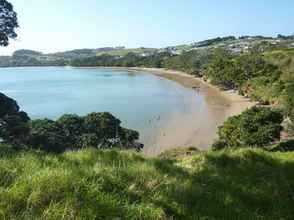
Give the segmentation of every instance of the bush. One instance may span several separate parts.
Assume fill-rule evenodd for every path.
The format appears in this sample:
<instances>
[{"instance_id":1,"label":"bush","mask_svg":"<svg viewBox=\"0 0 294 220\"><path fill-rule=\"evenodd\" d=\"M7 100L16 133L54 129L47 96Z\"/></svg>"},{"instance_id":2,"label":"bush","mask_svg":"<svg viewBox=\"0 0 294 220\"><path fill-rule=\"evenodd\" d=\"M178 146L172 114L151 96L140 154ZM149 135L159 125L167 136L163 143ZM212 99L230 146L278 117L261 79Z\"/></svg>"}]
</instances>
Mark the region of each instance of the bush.
<instances>
[{"instance_id":1,"label":"bush","mask_svg":"<svg viewBox=\"0 0 294 220\"><path fill-rule=\"evenodd\" d=\"M241 115L230 117L218 130L219 142L215 144L215 148L223 147L224 144L227 147L260 147L265 146L270 144L274 141L280 139L280 133L282 129L281 124L283 120L283 116L280 112L272 110L268 108L262 108L254 107L245 111Z\"/></svg>"},{"instance_id":2,"label":"bush","mask_svg":"<svg viewBox=\"0 0 294 220\"><path fill-rule=\"evenodd\" d=\"M121 121L108 112L96 113L95 112L82 117L71 114L66 114L62 116L56 121L45 119L31 120L26 113L21 111L16 101L0 93L0 141L20 147L27 145L32 148L57 153L62 152L68 149L78 149L87 147L104 148L122 146L126 148L132 148L141 149L143 145L135 142L139 139L139 132L121 127Z\"/></svg>"},{"instance_id":3,"label":"bush","mask_svg":"<svg viewBox=\"0 0 294 220\"><path fill-rule=\"evenodd\" d=\"M287 82L285 87L284 96L284 103L285 115L289 117L293 123L294 121L294 83L293 81L291 82Z\"/></svg>"},{"instance_id":4,"label":"bush","mask_svg":"<svg viewBox=\"0 0 294 220\"><path fill-rule=\"evenodd\" d=\"M287 152L294 151L294 140L289 140L287 141L281 142L278 144L272 149L270 150L273 152Z\"/></svg>"},{"instance_id":5,"label":"bush","mask_svg":"<svg viewBox=\"0 0 294 220\"><path fill-rule=\"evenodd\" d=\"M55 121L46 119L40 120L42 119L37 119L39 120L35 120L31 121L30 125L31 127L31 131L29 139L28 144L34 148L47 151L48 152L61 152L65 150L65 149L69 147L68 144L65 133L61 126L57 123Z\"/></svg>"},{"instance_id":6,"label":"bush","mask_svg":"<svg viewBox=\"0 0 294 220\"><path fill-rule=\"evenodd\" d=\"M132 148L137 148L137 144L135 141L139 139L139 132L124 128L120 126L121 121L109 113L105 112L103 113L93 113L89 114L84 117L81 117L77 115L72 115L68 114L61 117L56 121L46 119L40 120L35 120L31 121L31 131L29 141L29 145L35 148L49 152L53 152L57 153L62 152L68 149L79 149L88 147L101 148L108 148L121 146L119 147Z\"/></svg>"},{"instance_id":7,"label":"bush","mask_svg":"<svg viewBox=\"0 0 294 220\"><path fill-rule=\"evenodd\" d=\"M226 148L228 144L227 143L227 142L219 140L216 141L212 144L211 149L214 151L220 150Z\"/></svg>"},{"instance_id":8,"label":"bush","mask_svg":"<svg viewBox=\"0 0 294 220\"><path fill-rule=\"evenodd\" d=\"M1 93L0 94L0 141L1 141L15 145L20 145L25 142L27 136L29 132L29 129L28 122L30 119L26 113L22 111L20 111L20 109L16 101L12 99Z\"/></svg>"}]
</instances>

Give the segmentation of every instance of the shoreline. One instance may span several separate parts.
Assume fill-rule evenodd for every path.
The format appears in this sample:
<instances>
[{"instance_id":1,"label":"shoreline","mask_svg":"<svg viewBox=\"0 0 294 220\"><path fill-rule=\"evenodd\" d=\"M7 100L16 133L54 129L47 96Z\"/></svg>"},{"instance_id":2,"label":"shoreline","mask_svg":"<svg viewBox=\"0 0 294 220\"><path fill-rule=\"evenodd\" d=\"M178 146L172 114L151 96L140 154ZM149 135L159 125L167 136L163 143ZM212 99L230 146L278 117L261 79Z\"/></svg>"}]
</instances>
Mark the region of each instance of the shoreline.
<instances>
[{"instance_id":1,"label":"shoreline","mask_svg":"<svg viewBox=\"0 0 294 220\"><path fill-rule=\"evenodd\" d=\"M213 118L211 121L206 121L198 117L200 115L192 115L188 118L184 115L174 118L169 127L164 128L175 136L169 137L159 137L158 142L160 145L159 149L154 149L154 151L148 149L144 151L144 154L149 155L157 155L166 150L174 149L172 147L176 148L187 147L194 147L205 151L209 149L217 137L217 128L222 125L225 120L232 116L240 115L243 111L256 105L257 103L250 100L250 99L238 94L238 91L232 90L227 90L225 91L201 79L187 73L179 71L156 68L128 67L106 67L106 69L136 71L140 71L148 73L174 81L190 89L195 89L196 92L200 92L205 98L210 113ZM184 136L178 136L178 132L175 131L179 128L187 131ZM193 127L194 119L198 120L198 127ZM176 145L180 139L186 145Z\"/></svg>"},{"instance_id":2,"label":"shoreline","mask_svg":"<svg viewBox=\"0 0 294 220\"><path fill-rule=\"evenodd\" d=\"M203 80L202 78L196 77L187 73L181 71L165 69L161 68L154 68L132 67L127 67L124 69L127 69L137 71L143 71L151 73L155 75L164 77L177 82L187 87L190 87L192 90L194 86L198 87L200 83L202 86L206 86L214 90L220 94L222 96L231 102L237 103L236 102L244 103L248 104L248 107L252 107L258 103L252 101L248 98L245 97L241 95L235 90L222 90L218 87L208 82Z\"/></svg>"},{"instance_id":3,"label":"shoreline","mask_svg":"<svg viewBox=\"0 0 294 220\"><path fill-rule=\"evenodd\" d=\"M95 68L109 69L118 70L141 71L148 73L153 74L160 77L163 77L176 82L182 85L191 89L195 87L203 91L211 90L212 91L224 98L233 106L235 106L235 111L237 112L231 116L239 114L243 111L256 105L257 103L241 95L235 90L222 90L218 87L206 81L201 78L191 75L182 71L172 70L161 68L156 68L134 67L92 67ZM239 108L237 107L239 103ZM90 67L85 67L88 68Z\"/></svg>"},{"instance_id":4,"label":"shoreline","mask_svg":"<svg viewBox=\"0 0 294 220\"><path fill-rule=\"evenodd\" d=\"M146 146L143 150L143 154L151 156L155 156L166 150L183 147L195 147L201 150L208 150L217 137L217 128L222 125L225 120L229 117L237 115L249 108L257 104L257 103L251 101L247 98L240 95L234 90L225 91L201 79L189 74L180 71L157 68L131 67L73 67L69 66L57 67L51 67L54 68L90 69L107 69L115 71L118 70L150 74L167 79L179 84L187 89L200 94L202 105L198 107L188 110L188 114L178 114L173 112L168 123L157 132L154 137L154 144ZM194 99L190 102L196 104Z\"/></svg>"}]
</instances>

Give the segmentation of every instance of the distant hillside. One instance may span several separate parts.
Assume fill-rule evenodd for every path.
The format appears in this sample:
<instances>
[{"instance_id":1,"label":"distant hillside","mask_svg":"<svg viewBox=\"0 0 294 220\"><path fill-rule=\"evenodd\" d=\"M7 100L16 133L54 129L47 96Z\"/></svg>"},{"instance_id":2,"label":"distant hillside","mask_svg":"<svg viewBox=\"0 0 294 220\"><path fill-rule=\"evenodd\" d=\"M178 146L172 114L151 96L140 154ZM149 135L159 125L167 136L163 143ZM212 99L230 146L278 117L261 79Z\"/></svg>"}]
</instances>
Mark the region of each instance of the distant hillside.
<instances>
[{"instance_id":1,"label":"distant hillside","mask_svg":"<svg viewBox=\"0 0 294 220\"><path fill-rule=\"evenodd\" d=\"M113 51L119 50L123 50L125 47L103 47L105 48L89 49L78 49L69 51L61 52L54 53L44 54L40 52L31 50L18 50L14 52L12 56L0 56L0 67L9 67L32 66L62 66L69 65L71 60L75 59L80 58L92 57L99 53L107 53Z\"/></svg>"},{"instance_id":2,"label":"distant hillside","mask_svg":"<svg viewBox=\"0 0 294 220\"><path fill-rule=\"evenodd\" d=\"M187 51L201 49L209 49L222 48L227 49L235 53L247 52L252 49L261 45L265 45L275 47L290 48L294 48L294 36L283 36L279 35L279 37L274 38L270 37L258 36L242 36L237 38L233 36L231 36L220 38L220 37L197 42L190 44L177 46L168 48L178 54Z\"/></svg>"},{"instance_id":3,"label":"distant hillside","mask_svg":"<svg viewBox=\"0 0 294 220\"><path fill-rule=\"evenodd\" d=\"M93 49L78 49L69 51L46 54L40 52L29 50L21 50L15 51L11 57L7 56L0 56L0 67L36 66L60 66L71 65L72 61L74 60L105 55L116 57L122 57L126 56L130 53L140 57L146 57L155 55L166 51L172 55L179 55L186 52L197 50L203 50L210 51L219 48L227 49L236 54L247 52L251 50L256 50L259 52L264 52L270 49L285 49L294 48L294 36L288 36L278 35L277 38L260 36L242 36L237 38L233 36L219 37L198 42L167 47L165 48L146 48L142 47L138 48L112 47L108 47Z\"/></svg>"},{"instance_id":4,"label":"distant hillside","mask_svg":"<svg viewBox=\"0 0 294 220\"><path fill-rule=\"evenodd\" d=\"M106 54L113 56L125 56L129 53L132 53L143 56L148 56L158 52L161 49L151 48L147 48L141 47L139 48L124 48L115 50L107 51L101 51L97 53L97 56L101 55Z\"/></svg>"}]
</instances>

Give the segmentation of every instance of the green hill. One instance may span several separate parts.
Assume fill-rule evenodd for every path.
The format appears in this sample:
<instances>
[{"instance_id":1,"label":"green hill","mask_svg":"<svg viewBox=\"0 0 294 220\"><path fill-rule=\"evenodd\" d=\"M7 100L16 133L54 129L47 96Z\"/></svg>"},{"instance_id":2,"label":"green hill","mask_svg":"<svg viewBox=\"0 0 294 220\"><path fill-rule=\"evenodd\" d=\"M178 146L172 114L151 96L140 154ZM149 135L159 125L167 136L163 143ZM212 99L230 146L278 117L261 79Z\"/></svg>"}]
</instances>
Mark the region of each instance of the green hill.
<instances>
[{"instance_id":1,"label":"green hill","mask_svg":"<svg viewBox=\"0 0 294 220\"><path fill-rule=\"evenodd\" d=\"M7 146L2 146L0 164L0 211L1 219L137 219L244 219L262 219L266 220L287 219L293 219L294 201L293 185L294 181L294 153L270 153L260 150L252 150L248 149L214 152L189 152L190 156L181 156L177 159L173 153L173 159L169 159L169 153L159 158L146 158L133 152L109 150L105 151L90 149L56 155L34 152L15 152Z\"/></svg>"},{"instance_id":2,"label":"green hill","mask_svg":"<svg viewBox=\"0 0 294 220\"><path fill-rule=\"evenodd\" d=\"M152 48L123 48L121 49L106 51L107 52L103 51L99 52L95 55L99 56L105 54L107 54L113 56L125 56L130 53L132 53L140 55L145 55L147 56L151 54L155 53L160 49Z\"/></svg>"}]
</instances>

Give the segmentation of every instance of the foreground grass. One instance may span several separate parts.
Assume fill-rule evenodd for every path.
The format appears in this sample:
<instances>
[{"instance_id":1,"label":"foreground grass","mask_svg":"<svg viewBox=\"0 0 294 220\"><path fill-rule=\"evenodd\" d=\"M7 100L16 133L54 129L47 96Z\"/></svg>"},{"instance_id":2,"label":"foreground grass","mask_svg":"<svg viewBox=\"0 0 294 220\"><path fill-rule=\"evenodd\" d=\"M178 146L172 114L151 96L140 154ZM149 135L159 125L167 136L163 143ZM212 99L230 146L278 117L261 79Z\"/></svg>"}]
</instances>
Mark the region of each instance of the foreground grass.
<instances>
[{"instance_id":1,"label":"foreground grass","mask_svg":"<svg viewBox=\"0 0 294 220\"><path fill-rule=\"evenodd\" d=\"M239 150L224 152L193 153L189 156L171 160L166 156L161 159L147 159L134 153L114 151L100 151L92 149L83 150L78 152L68 152L61 155L49 155L33 152L16 153L8 147L2 146L0 156L0 219L107 219L245 219L262 219L266 220L293 219L294 207L294 153L269 153L259 150ZM172 158L176 158L173 152Z\"/></svg>"}]
</instances>

